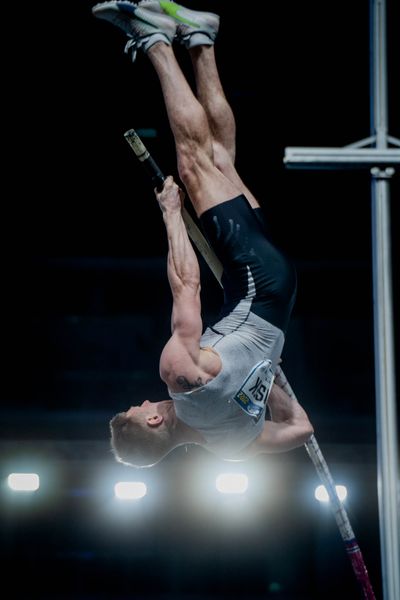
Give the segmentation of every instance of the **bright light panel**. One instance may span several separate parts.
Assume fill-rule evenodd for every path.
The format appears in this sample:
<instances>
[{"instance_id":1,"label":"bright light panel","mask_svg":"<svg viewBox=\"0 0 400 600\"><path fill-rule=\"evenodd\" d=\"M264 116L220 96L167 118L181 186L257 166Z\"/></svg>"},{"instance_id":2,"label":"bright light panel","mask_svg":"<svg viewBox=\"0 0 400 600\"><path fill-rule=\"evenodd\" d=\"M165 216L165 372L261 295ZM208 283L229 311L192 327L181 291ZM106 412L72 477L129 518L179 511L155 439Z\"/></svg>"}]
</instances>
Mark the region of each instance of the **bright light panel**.
<instances>
[{"instance_id":1,"label":"bright light panel","mask_svg":"<svg viewBox=\"0 0 400 600\"><path fill-rule=\"evenodd\" d=\"M31 492L35 491L39 489L40 481L39 476L35 473L11 473L8 477L7 481L9 486L13 491L20 492Z\"/></svg>"},{"instance_id":2,"label":"bright light panel","mask_svg":"<svg viewBox=\"0 0 400 600\"><path fill-rule=\"evenodd\" d=\"M248 478L246 474L240 473L226 473L218 475L216 479L216 486L217 490L221 493L228 494L242 494L246 492L248 487Z\"/></svg>"},{"instance_id":3,"label":"bright light panel","mask_svg":"<svg viewBox=\"0 0 400 600\"><path fill-rule=\"evenodd\" d=\"M121 500L136 500L140 499L146 495L147 491L147 485L143 482L118 482L114 487L115 496Z\"/></svg>"},{"instance_id":4,"label":"bright light panel","mask_svg":"<svg viewBox=\"0 0 400 600\"><path fill-rule=\"evenodd\" d=\"M316 499L320 502L329 502L329 496L327 491L324 485L319 485L315 490L314 494ZM335 487L337 495L341 501L345 500L347 496L347 488L342 485L336 485Z\"/></svg>"}]
</instances>

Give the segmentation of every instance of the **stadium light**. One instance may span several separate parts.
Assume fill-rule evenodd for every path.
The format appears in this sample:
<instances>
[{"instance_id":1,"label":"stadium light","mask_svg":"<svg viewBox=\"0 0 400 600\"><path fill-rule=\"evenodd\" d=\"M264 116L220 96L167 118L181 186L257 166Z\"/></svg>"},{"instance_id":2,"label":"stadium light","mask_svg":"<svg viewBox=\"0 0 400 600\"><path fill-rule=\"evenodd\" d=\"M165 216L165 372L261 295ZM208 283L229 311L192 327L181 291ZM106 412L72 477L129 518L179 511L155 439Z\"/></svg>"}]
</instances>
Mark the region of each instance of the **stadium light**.
<instances>
[{"instance_id":1,"label":"stadium light","mask_svg":"<svg viewBox=\"0 0 400 600\"><path fill-rule=\"evenodd\" d=\"M134 481L122 481L116 483L114 487L115 497L121 500L137 500L143 498L147 493L147 487L144 482Z\"/></svg>"},{"instance_id":2,"label":"stadium light","mask_svg":"<svg viewBox=\"0 0 400 600\"><path fill-rule=\"evenodd\" d=\"M316 499L320 502L326 503L330 501L329 496L325 486L320 484L315 490L314 495ZM337 495L341 501L345 500L347 496L347 488L342 485L336 485L335 487Z\"/></svg>"},{"instance_id":3,"label":"stadium light","mask_svg":"<svg viewBox=\"0 0 400 600\"><path fill-rule=\"evenodd\" d=\"M38 474L34 473L10 473L7 479L7 482L10 489L16 492L33 492L38 490L40 485L40 479Z\"/></svg>"},{"instance_id":4,"label":"stadium light","mask_svg":"<svg viewBox=\"0 0 400 600\"><path fill-rule=\"evenodd\" d=\"M217 476L216 481L216 487L219 492L225 494L242 494L246 492L248 488L248 478L246 474L240 473L224 473Z\"/></svg>"}]
</instances>

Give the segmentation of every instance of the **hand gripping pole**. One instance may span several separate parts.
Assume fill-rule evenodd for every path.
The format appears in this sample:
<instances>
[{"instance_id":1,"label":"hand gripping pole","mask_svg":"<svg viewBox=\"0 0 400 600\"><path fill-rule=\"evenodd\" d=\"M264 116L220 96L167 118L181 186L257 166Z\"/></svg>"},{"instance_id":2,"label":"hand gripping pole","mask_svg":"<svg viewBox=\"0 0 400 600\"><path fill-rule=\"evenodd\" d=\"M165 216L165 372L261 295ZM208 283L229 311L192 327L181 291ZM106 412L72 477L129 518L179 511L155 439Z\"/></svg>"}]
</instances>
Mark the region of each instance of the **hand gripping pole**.
<instances>
[{"instance_id":1,"label":"hand gripping pole","mask_svg":"<svg viewBox=\"0 0 400 600\"><path fill-rule=\"evenodd\" d=\"M355 575L360 586L365 600L376 600L363 557L345 509L337 494L334 482L327 464L316 440L314 433L305 444L305 448L320 478L326 489L330 499L330 505L341 535ZM222 287L221 279L223 268L221 263L188 212L183 206L182 216L189 235L195 245ZM161 190L165 177L134 130L132 129L124 134L126 139L153 181L154 187ZM297 399L282 369L278 366L276 372L275 383L285 391L290 398Z\"/></svg>"},{"instance_id":2,"label":"hand gripping pole","mask_svg":"<svg viewBox=\"0 0 400 600\"><path fill-rule=\"evenodd\" d=\"M222 271L222 265L218 259L197 225L185 207L183 205L182 212L182 216L189 236L206 262L218 281L221 283ZM129 129L124 136L142 165L150 177L154 187L159 191L161 191L165 178L163 173L151 155L134 129Z\"/></svg>"}]
</instances>

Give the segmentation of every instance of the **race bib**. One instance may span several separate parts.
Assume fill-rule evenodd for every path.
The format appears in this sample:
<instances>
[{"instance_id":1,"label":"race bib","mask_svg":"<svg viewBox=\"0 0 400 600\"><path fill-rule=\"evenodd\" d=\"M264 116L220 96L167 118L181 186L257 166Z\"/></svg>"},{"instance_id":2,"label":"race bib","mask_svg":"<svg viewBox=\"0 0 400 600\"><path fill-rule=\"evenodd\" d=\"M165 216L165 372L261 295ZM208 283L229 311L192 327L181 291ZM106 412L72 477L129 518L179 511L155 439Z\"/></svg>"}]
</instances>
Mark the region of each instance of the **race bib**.
<instances>
[{"instance_id":1,"label":"race bib","mask_svg":"<svg viewBox=\"0 0 400 600\"><path fill-rule=\"evenodd\" d=\"M234 399L245 412L257 422L263 414L266 404L274 379L274 375L271 366L271 360L263 360L256 364L251 371L234 397Z\"/></svg>"}]
</instances>

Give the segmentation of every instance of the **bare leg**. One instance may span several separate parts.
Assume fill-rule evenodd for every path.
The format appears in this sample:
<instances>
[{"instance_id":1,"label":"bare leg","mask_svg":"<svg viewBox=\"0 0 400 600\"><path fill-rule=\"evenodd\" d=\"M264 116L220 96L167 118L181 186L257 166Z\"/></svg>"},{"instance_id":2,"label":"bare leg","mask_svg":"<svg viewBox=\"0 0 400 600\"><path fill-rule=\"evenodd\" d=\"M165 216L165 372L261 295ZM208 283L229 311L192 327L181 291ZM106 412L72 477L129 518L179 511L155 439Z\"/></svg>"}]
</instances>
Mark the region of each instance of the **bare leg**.
<instances>
[{"instance_id":1,"label":"bare leg","mask_svg":"<svg viewBox=\"0 0 400 600\"><path fill-rule=\"evenodd\" d=\"M213 146L222 148L228 156L230 162L234 163L235 159L236 145L235 139L236 135L236 126L233 113L224 93L217 68L214 47L201 45L191 48L189 51L193 67L196 85L197 98L205 110L213 139Z\"/></svg>"},{"instance_id":2,"label":"bare leg","mask_svg":"<svg viewBox=\"0 0 400 600\"><path fill-rule=\"evenodd\" d=\"M196 84L197 96L206 113L208 122L212 137L212 142L215 165L246 196L253 208L259 207L259 203L240 178L234 166L236 150L236 126L233 113L223 90L218 71L215 56L214 46L202 46L193 47L189 50L193 66Z\"/></svg>"},{"instance_id":3,"label":"bare leg","mask_svg":"<svg viewBox=\"0 0 400 600\"><path fill-rule=\"evenodd\" d=\"M215 166L211 132L205 110L194 95L177 62L172 48L162 43L156 43L149 50L147 55L155 69L159 79L170 124L176 145L178 168L179 175L193 204L198 216L208 209L234 197L241 193L241 189L219 169Z\"/></svg>"}]
</instances>

